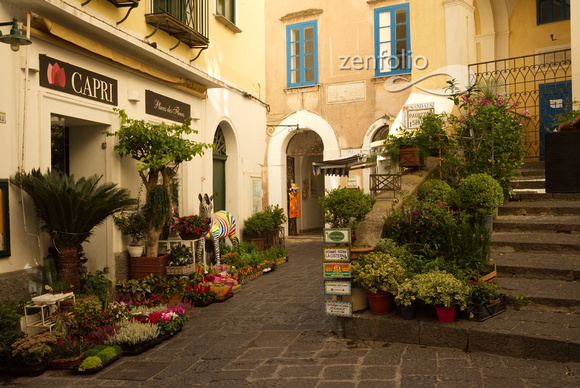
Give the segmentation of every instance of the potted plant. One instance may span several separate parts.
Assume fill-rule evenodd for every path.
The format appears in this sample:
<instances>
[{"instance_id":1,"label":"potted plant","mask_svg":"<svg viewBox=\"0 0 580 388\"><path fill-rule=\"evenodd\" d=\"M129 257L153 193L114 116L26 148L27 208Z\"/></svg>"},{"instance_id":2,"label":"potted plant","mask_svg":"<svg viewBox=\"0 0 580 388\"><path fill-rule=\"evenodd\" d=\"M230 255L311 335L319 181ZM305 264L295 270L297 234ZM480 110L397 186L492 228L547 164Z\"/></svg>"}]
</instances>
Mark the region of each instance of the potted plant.
<instances>
[{"instance_id":1,"label":"potted plant","mask_svg":"<svg viewBox=\"0 0 580 388\"><path fill-rule=\"evenodd\" d=\"M135 200L130 198L129 190L119 188L113 183L100 183L101 177L96 175L86 178L82 177L75 181L74 175L69 175L53 170L42 174L37 168L28 173L19 172L10 178L10 182L30 195L35 205L37 215L43 223L42 230L48 233L54 246L58 253L57 275L59 279L73 285L76 290L80 290L80 284L78 268L79 262L79 251L81 244L89 239L94 228L104 222L106 218L122 209L135 204Z\"/></svg>"},{"instance_id":2,"label":"potted plant","mask_svg":"<svg viewBox=\"0 0 580 388\"><path fill-rule=\"evenodd\" d=\"M256 212L251 216L244 220L244 228L243 232L244 238L251 242L255 243L259 250L262 251L265 249L265 237L267 233L272 232L274 225L274 221L271 214L268 212Z\"/></svg>"},{"instance_id":3,"label":"potted plant","mask_svg":"<svg viewBox=\"0 0 580 388\"><path fill-rule=\"evenodd\" d=\"M278 205L268 205L265 210L265 212L270 213L274 224L273 230L269 233L268 238L267 245L270 246L272 245L277 246L281 245L281 238L280 240L281 232L281 228L283 224L288 220L284 212L284 209Z\"/></svg>"},{"instance_id":4,"label":"potted plant","mask_svg":"<svg viewBox=\"0 0 580 388\"><path fill-rule=\"evenodd\" d=\"M467 302L469 297L470 291L467 285L453 275L444 271L432 271L428 273L416 275L417 289L417 297L427 304L435 306L437 313L440 322L454 322L456 307L463 311L467 306Z\"/></svg>"},{"instance_id":5,"label":"potted plant","mask_svg":"<svg viewBox=\"0 0 580 388\"><path fill-rule=\"evenodd\" d=\"M134 320L136 321L124 321L119 324L119 331L105 341L105 345L119 345L123 350L123 352L129 355L137 355L157 344L156 340L159 336L160 333L159 326L154 324L145 324Z\"/></svg>"},{"instance_id":6,"label":"potted plant","mask_svg":"<svg viewBox=\"0 0 580 388\"><path fill-rule=\"evenodd\" d=\"M20 324L24 309L24 303L13 301L0 301L0 373L7 371L11 360L11 345L17 340L23 337L24 333L20 329Z\"/></svg>"},{"instance_id":7,"label":"potted plant","mask_svg":"<svg viewBox=\"0 0 580 388\"><path fill-rule=\"evenodd\" d=\"M482 279L476 280L478 281L472 280L469 285L470 293L469 300L469 304L464 315L467 319L478 321L483 321L506 310L506 304L505 295L501 293L501 288L495 283L491 283Z\"/></svg>"},{"instance_id":8,"label":"potted plant","mask_svg":"<svg viewBox=\"0 0 580 388\"><path fill-rule=\"evenodd\" d=\"M56 345L52 351L50 364L52 369L66 369L81 361L85 353L91 346L84 338L75 337L69 334L61 333L55 333L56 337Z\"/></svg>"},{"instance_id":9,"label":"potted plant","mask_svg":"<svg viewBox=\"0 0 580 388\"><path fill-rule=\"evenodd\" d=\"M358 261L353 262L351 267L353 282L358 286L366 290L372 313L381 315L389 313L392 305L393 295L397 293L398 285L403 281L405 274L405 269L401 260L382 252L374 252L361 256Z\"/></svg>"},{"instance_id":10,"label":"potted plant","mask_svg":"<svg viewBox=\"0 0 580 388\"><path fill-rule=\"evenodd\" d=\"M372 209L377 200L369 194L365 194L362 190L345 188L340 187L326 192L324 196L319 198L319 202L324 212L324 221L332 228L351 228L353 245L356 241L356 230L359 224Z\"/></svg>"},{"instance_id":11,"label":"potted plant","mask_svg":"<svg viewBox=\"0 0 580 388\"><path fill-rule=\"evenodd\" d=\"M138 257L142 256L144 250L144 246L140 241L144 238L147 227L147 222L143 213L138 206L133 210L126 210L121 212L113 217L115 224L123 234L131 237L130 245L127 247L130 257Z\"/></svg>"},{"instance_id":12,"label":"potted plant","mask_svg":"<svg viewBox=\"0 0 580 388\"><path fill-rule=\"evenodd\" d=\"M183 301L191 304L197 307L201 307L206 306L210 304L214 301L215 297L215 293L211 291L211 284L207 283L197 283L192 285L190 284L187 285L182 299Z\"/></svg>"},{"instance_id":13,"label":"potted plant","mask_svg":"<svg viewBox=\"0 0 580 388\"><path fill-rule=\"evenodd\" d=\"M393 165L398 165L401 167L420 167L424 166L424 159L428 156L430 144L429 140L425 133L419 129L412 130L408 129L404 129L397 135L388 135L385 141L384 152Z\"/></svg>"},{"instance_id":14,"label":"potted plant","mask_svg":"<svg viewBox=\"0 0 580 388\"><path fill-rule=\"evenodd\" d=\"M492 230L493 213L503 202L503 190L500 184L494 178L487 174L483 173L469 175L460 185L457 190L457 195L459 207L474 216L482 222L487 218L487 224L490 231Z\"/></svg>"},{"instance_id":15,"label":"potted plant","mask_svg":"<svg viewBox=\"0 0 580 388\"><path fill-rule=\"evenodd\" d=\"M171 247L170 252L168 265L165 272L169 275L188 275L195 272L195 266L193 258L193 253L190 247L186 245L182 244L178 244Z\"/></svg>"},{"instance_id":16,"label":"potted plant","mask_svg":"<svg viewBox=\"0 0 580 388\"><path fill-rule=\"evenodd\" d=\"M417 292L418 286L415 276L412 279L406 278L399 284L394 299L401 312L402 317L407 320L414 319L416 315L418 298Z\"/></svg>"},{"instance_id":17,"label":"potted plant","mask_svg":"<svg viewBox=\"0 0 580 388\"><path fill-rule=\"evenodd\" d=\"M101 345L97 345L86 352L86 358L75 368L75 372L83 374L92 374L101 370L106 366L119 358L122 353L121 347L117 345L113 346Z\"/></svg>"},{"instance_id":18,"label":"potted plant","mask_svg":"<svg viewBox=\"0 0 580 388\"><path fill-rule=\"evenodd\" d=\"M41 374L48 368L52 349L56 343L56 336L51 333L42 333L22 338L16 341L12 344L12 359L13 363L11 371L32 376L37 376Z\"/></svg>"},{"instance_id":19,"label":"potted plant","mask_svg":"<svg viewBox=\"0 0 580 388\"><path fill-rule=\"evenodd\" d=\"M191 118L186 118L181 125L176 124L168 125L163 122L159 124L150 123L143 120L137 120L129 118L124 110L120 109L118 112L121 122L119 130L115 132L105 131L106 136L114 136L118 137L118 143L114 148L121 157L128 155L137 161L137 170L146 190L147 202L145 206L145 216L148 222L146 235L147 239L146 252L147 257L157 258L159 236L171 213L170 184L176 176L181 163L192 160L194 156L203 154L205 149L211 148L212 145L191 140L182 136L199 132L190 127ZM165 189L166 197L162 198L160 194L161 189L154 189L159 185Z\"/></svg>"},{"instance_id":20,"label":"potted plant","mask_svg":"<svg viewBox=\"0 0 580 388\"><path fill-rule=\"evenodd\" d=\"M197 215L192 215L188 216L179 217L175 223L171 228L172 233L179 234L182 240L196 240L200 238L205 236L208 232L210 227L210 220Z\"/></svg>"}]
</instances>

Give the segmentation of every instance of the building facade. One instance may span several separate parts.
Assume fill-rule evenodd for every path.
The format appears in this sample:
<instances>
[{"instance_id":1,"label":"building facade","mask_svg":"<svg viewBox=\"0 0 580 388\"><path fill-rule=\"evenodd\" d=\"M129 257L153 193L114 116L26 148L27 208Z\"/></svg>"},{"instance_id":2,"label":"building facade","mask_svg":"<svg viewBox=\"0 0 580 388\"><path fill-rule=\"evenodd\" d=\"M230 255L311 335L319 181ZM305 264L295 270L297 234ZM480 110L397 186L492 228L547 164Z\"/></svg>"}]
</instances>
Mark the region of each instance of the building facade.
<instances>
[{"instance_id":1,"label":"building facade","mask_svg":"<svg viewBox=\"0 0 580 388\"><path fill-rule=\"evenodd\" d=\"M268 114L268 200L274 203L285 203L288 189L293 182L301 188L303 216L296 220L296 232L323 227L318 199L326 190L341 186L369 189L370 168L350 172L349 177L313 175L312 163L365 152L389 133L395 133L402 128L413 128L418 123L411 119L428 110L451 113L455 107L448 98L447 81L454 80L459 90L465 90L477 80L496 85L497 91L509 95L510 100L520 103L516 113L530 112L526 140L529 159L542 159L543 134L550 125L550 119L572 101L573 78L579 76L572 66L578 51L573 20L580 17L580 5L558 0L388 0L346 1L335 4L320 0L266 3L267 101L270 107Z\"/></svg>"},{"instance_id":2,"label":"building facade","mask_svg":"<svg viewBox=\"0 0 580 388\"><path fill-rule=\"evenodd\" d=\"M198 193L215 193L215 210L226 209L234 215L240 225L262 201L262 167L266 144L265 66L263 1L185 0L7 0L0 3L0 21L18 19L21 33L28 36L33 43L13 53L8 45L0 45L4 92L0 97L2 142L0 148L4 161L0 167L3 203L3 256L0 260L0 298L17 298L38 290L41 268L51 242L41 231L29 198L7 183L7 179L18 171L29 171L34 168L59 168L78 177L99 174L102 179L130 189L135 197L140 191L140 181L134 160L119 157L113 149L116 140L103 134L105 130L113 132L119 128L120 120L114 109L124 109L130 118L154 122L181 123L186 116L192 116L192 127L199 133L190 135L193 140L217 145L214 149L181 165L178 177L180 215L198 214ZM123 279L127 272L126 241L110 219L95 230L89 242L83 245L89 271L104 270L112 281Z\"/></svg>"}]
</instances>

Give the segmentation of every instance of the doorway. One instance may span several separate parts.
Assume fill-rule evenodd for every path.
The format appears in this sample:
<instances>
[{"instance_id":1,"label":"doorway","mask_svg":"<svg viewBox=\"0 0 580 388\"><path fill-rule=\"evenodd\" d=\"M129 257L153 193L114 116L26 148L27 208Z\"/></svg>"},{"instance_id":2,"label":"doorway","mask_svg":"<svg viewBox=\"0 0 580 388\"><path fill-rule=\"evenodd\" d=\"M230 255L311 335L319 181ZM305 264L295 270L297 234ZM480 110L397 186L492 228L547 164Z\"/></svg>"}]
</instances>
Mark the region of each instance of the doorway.
<instances>
[{"instance_id":1,"label":"doorway","mask_svg":"<svg viewBox=\"0 0 580 388\"><path fill-rule=\"evenodd\" d=\"M539 112L540 120L539 124L540 150L540 160L545 161L545 137L546 131L553 131L556 120L556 116L572 108L572 85L570 80L551 83L539 84Z\"/></svg>"}]
</instances>

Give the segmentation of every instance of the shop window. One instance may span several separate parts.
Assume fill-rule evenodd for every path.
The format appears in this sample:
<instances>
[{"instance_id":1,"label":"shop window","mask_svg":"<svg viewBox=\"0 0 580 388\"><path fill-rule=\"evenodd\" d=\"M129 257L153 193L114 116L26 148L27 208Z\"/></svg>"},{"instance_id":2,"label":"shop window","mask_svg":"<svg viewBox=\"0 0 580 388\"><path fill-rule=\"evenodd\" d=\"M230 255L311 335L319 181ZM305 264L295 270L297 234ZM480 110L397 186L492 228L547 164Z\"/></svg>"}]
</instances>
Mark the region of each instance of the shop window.
<instances>
[{"instance_id":1,"label":"shop window","mask_svg":"<svg viewBox=\"0 0 580 388\"><path fill-rule=\"evenodd\" d=\"M410 34L409 11L409 3L392 6L379 8L374 10L375 56L375 76L381 76L408 73L411 73L411 55Z\"/></svg>"},{"instance_id":2,"label":"shop window","mask_svg":"<svg viewBox=\"0 0 580 388\"><path fill-rule=\"evenodd\" d=\"M536 0L537 6L537 25L565 20L570 20L570 0Z\"/></svg>"},{"instance_id":3,"label":"shop window","mask_svg":"<svg viewBox=\"0 0 580 388\"><path fill-rule=\"evenodd\" d=\"M0 257L8 257L11 255L10 246L10 231L9 208L9 188L7 179L0 179Z\"/></svg>"},{"instance_id":4,"label":"shop window","mask_svg":"<svg viewBox=\"0 0 580 388\"><path fill-rule=\"evenodd\" d=\"M308 22L288 25L286 29L287 45L287 87L295 87L313 85L318 84L318 55L317 44L318 40L317 33L317 21L310 21Z\"/></svg>"}]
</instances>

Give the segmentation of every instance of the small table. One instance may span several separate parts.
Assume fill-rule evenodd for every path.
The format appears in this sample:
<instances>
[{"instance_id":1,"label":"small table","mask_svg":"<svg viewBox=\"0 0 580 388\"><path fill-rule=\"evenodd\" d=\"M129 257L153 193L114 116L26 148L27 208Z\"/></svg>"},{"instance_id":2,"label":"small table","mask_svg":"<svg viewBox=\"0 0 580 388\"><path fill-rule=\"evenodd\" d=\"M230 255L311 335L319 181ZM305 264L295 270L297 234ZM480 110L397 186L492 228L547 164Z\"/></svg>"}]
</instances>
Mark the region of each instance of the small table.
<instances>
[{"instance_id":1,"label":"small table","mask_svg":"<svg viewBox=\"0 0 580 388\"><path fill-rule=\"evenodd\" d=\"M72 298L75 301L75 296L73 292L68 293L54 294L45 294L32 298L31 302L24 306L25 324L25 331L28 336L29 332L29 328L38 328L51 330L55 323L54 319L50 317L56 306L59 306L61 301ZM29 314L30 309L40 309L40 318L31 322L29 320L34 314Z\"/></svg>"}]
</instances>

